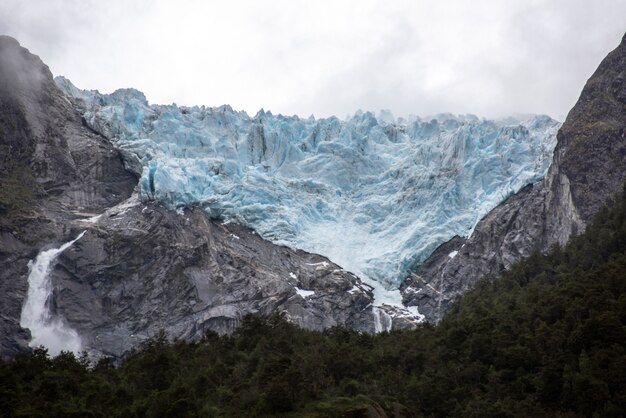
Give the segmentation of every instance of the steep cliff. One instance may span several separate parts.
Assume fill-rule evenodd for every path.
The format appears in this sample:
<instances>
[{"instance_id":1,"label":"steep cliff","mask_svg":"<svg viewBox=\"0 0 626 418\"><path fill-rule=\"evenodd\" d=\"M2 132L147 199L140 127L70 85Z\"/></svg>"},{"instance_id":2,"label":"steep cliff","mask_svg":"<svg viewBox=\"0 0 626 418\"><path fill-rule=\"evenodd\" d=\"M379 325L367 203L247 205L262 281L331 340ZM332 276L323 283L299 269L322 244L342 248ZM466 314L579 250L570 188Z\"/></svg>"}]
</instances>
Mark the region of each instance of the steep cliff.
<instances>
[{"instance_id":1,"label":"steep cliff","mask_svg":"<svg viewBox=\"0 0 626 418\"><path fill-rule=\"evenodd\" d=\"M403 301L410 306L416 306L430 321L437 321L454 300L482 277L496 275L536 249L545 251L555 244L563 244L574 234L580 233L602 205L609 203L621 191L626 175L626 35L619 46L606 57L586 84L578 101L567 117L557 136L557 144L549 171L542 181L526 187L502 203L481 220L469 238L457 237L442 246L414 271L402 285Z\"/></svg>"},{"instance_id":2,"label":"steep cliff","mask_svg":"<svg viewBox=\"0 0 626 418\"><path fill-rule=\"evenodd\" d=\"M119 153L102 137L82 125L80 116L54 83L49 69L42 61L9 37L0 36L0 354L7 355L23 349L30 335L19 326L20 313L27 286L28 262L35 257L40 249L67 239L70 227L67 221L92 213L97 213L128 198L136 184L137 178L125 170Z\"/></svg>"}]
</instances>

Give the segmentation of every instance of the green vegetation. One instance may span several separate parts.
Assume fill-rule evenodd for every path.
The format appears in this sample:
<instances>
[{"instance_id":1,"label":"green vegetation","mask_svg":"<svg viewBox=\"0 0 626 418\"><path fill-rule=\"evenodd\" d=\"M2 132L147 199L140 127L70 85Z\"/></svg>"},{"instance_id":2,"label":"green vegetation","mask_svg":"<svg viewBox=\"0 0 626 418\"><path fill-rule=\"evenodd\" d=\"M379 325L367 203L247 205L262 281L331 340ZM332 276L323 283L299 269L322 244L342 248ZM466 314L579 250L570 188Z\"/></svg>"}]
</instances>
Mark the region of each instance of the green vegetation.
<instances>
[{"instance_id":1,"label":"green vegetation","mask_svg":"<svg viewBox=\"0 0 626 418\"><path fill-rule=\"evenodd\" d=\"M158 417L215 416L354 417L375 416L384 410L388 416L539 417L620 417L626 412L626 199L621 199L610 209L602 210L584 234L573 239L566 248L555 247L547 256L536 253L493 282L485 280L465 295L436 326L424 325L418 329L370 335L339 328L316 332L300 329L277 315L266 317L247 316L233 336L221 336L210 332L199 342L169 342L162 334L125 358L117 368L106 358L89 368L87 360L65 353L51 360L42 348L0 363L0 411L6 416L151 416Z\"/></svg>"}]
</instances>

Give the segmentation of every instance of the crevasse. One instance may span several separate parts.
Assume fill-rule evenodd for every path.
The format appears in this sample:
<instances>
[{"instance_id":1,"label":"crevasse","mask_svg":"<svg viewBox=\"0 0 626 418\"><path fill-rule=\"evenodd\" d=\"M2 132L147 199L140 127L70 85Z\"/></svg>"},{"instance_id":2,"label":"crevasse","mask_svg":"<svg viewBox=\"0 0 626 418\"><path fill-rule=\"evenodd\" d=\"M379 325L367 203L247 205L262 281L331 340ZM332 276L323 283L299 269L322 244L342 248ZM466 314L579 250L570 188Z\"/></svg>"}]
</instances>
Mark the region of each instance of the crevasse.
<instances>
[{"instance_id":1,"label":"crevasse","mask_svg":"<svg viewBox=\"0 0 626 418\"><path fill-rule=\"evenodd\" d=\"M333 117L322 119L277 115L261 110L253 117L228 107L179 107L175 105L149 105L143 93L132 89L121 89L109 95L76 89L67 79L57 78L57 82L67 93L85 102L84 117L89 125L113 140L126 154L138 160L143 168L140 184L141 199L155 199L172 208L194 205L201 206L214 217L247 225L271 241L324 255L351 272L392 290L406 276L409 269L424 259L439 245L455 235L468 235L480 218L511 194L544 176L550 163L560 123L546 116L487 120L472 116L439 115L431 118L394 119L387 111L377 117L369 112L359 112L344 120Z\"/></svg>"}]
</instances>

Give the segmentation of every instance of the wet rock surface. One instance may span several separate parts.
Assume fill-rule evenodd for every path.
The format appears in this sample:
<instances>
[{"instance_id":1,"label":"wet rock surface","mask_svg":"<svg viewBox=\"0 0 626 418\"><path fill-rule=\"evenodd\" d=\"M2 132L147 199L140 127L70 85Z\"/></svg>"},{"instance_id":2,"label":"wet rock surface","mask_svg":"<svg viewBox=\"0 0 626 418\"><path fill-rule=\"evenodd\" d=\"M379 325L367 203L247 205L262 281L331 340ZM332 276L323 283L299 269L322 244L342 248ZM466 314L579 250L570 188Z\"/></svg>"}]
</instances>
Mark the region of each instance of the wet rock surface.
<instances>
[{"instance_id":1,"label":"wet rock surface","mask_svg":"<svg viewBox=\"0 0 626 418\"><path fill-rule=\"evenodd\" d=\"M26 348L31 334L19 326L20 312L27 289L28 263L40 250L68 240L70 232L68 221L82 213L96 213L129 197L137 181L136 177L124 169L121 156L105 139L82 126L80 116L71 102L58 89L47 66L11 37L0 36L0 355L10 355Z\"/></svg>"}]
</instances>

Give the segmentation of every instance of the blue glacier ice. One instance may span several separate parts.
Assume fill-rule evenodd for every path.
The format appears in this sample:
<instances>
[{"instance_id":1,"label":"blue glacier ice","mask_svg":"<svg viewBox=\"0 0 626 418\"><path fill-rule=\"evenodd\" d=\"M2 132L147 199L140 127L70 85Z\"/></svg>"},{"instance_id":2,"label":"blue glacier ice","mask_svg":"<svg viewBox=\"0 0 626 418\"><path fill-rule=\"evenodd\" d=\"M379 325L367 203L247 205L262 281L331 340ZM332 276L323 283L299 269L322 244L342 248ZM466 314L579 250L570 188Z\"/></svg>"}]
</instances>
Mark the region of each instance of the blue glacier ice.
<instances>
[{"instance_id":1,"label":"blue glacier ice","mask_svg":"<svg viewBox=\"0 0 626 418\"><path fill-rule=\"evenodd\" d=\"M369 112L359 112L343 120L333 117L322 119L277 115L261 110L253 117L229 107L180 107L176 105L149 105L143 93L133 89L121 89L109 95L75 88L67 79L57 78L57 82L67 93L84 100L86 123L104 134L129 155L135 156L143 168L140 184L141 199L155 199L172 208L198 205L214 217L247 225L272 242L321 254L379 288L396 289L410 267L423 260L439 245L455 235L468 236L478 220L512 193L544 176L550 163L560 124L546 115L487 121L471 115L457 116L445 114L427 118L412 117L395 119L387 110L377 117Z\"/></svg>"}]
</instances>

